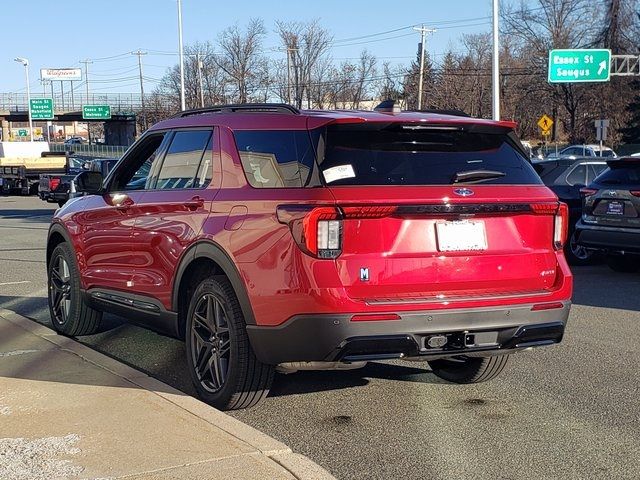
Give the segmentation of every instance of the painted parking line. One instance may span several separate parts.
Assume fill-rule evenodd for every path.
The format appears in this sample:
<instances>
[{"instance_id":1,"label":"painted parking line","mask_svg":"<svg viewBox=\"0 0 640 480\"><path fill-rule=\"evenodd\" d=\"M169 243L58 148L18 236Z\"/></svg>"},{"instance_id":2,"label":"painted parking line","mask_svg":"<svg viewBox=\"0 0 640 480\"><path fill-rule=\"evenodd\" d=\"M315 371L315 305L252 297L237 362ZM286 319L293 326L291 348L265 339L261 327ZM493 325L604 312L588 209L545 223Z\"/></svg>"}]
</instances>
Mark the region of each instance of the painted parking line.
<instances>
[{"instance_id":1,"label":"painted parking line","mask_svg":"<svg viewBox=\"0 0 640 480\"><path fill-rule=\"evenodd\" d=\"M0 283L0 286L4 286L15 285L25 284L32 283L31 281L15 281L13 282L6 282Z\"/></svg>"}]
</instances>

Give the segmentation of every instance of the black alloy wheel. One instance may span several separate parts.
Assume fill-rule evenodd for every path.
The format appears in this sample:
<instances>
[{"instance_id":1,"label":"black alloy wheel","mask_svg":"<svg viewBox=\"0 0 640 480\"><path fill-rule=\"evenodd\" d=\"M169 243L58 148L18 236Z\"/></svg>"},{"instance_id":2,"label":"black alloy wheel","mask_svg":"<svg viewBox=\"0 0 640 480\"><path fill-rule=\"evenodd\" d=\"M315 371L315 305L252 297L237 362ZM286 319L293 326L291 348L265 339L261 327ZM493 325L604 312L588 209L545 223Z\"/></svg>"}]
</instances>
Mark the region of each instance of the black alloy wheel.
<instances>
[{"instance_id":1,"label":"black alloy wheel","mask_svg":"<svg viewBox=\"0 0 640 480\"><path fill-rule=\"evenodd\" d=\"M53 259L53 263L50 269L50 280L49 293L52 316L52 320L57 324L61 326L66 324L69 318L72 306L72 297L71 293L72 285L69 265L63 256L60 255Z\"/></svg>"},{"instance_id":2,"label":"black alloy wheel","mask_svg":"<svg viewBox=\"0 0 640 480\"><path fill-rule=\"evenodd\" d=\"M200 398L218 409L227 410L251 407L267 396L274 377L274 366L262 363L256 357L249 339L243 313L234 290L228 279L222 276L213 276L202 280L187 294L190 300L186 317L185 334L187 362L191 378Z\"/></svg>"},{"instance_id":3,"label":"black alloy wheel","mask_svg":"<svg viewBox=\"0 0 640 480\"><path fill-rule=\"evenodd\" d=\"M195 307L191 324L191 358L195 373L203 389L211 393L215 393L222 389L228 376L230 357L230 335L227 317L222 302L212 294L206 293L199 298Z\"/></svg>"}]
</instances>

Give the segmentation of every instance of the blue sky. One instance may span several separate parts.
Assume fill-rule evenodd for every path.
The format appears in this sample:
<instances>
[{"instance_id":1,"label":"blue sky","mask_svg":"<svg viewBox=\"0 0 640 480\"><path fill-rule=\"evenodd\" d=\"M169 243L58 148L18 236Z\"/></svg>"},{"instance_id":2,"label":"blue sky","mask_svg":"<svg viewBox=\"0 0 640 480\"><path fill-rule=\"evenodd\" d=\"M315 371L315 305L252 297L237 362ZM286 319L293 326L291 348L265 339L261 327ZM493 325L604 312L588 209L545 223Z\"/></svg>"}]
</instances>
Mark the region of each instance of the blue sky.
<instances>
[{"instance_id":1,"label":"blue sky","mask_svg":"<svg viewBox=\"0 0 640 480\"><path fill-rule=\"evenodd\" d=\"M31 0L24 2L4 0L1 13L4 41L0 61L0 92L23 92L25 85L23 67L12 60L17 56L26 57L30 62L31 86L34 92L42 92L39 76L40 68L80 67L79 60L89 58L95 61L90 67L90 87L94 92L138 92L136 57L128 53L139 48L149 52L143 59L145 77L149 78L145 85L146 92L155 87L154 79L160 79L169 67L177 62L177 15L176 0ZM449 47L458 48L461 34L490 31L491 0L370 0L268 1L240 0L182 0L184 37L185 44L201 41L215 41L222 30L236 22L244 26L251 17L262 18L268 33L263 45L268 49L279 45L274 29L276 20L308 20L316 18L332 33L335 40L331 53L337 59L356 57L365 48L384 61L405 63L415 56L419 35L408 28L383 35L368 36L421 23L439 30L428 39L428 50L436 58ZM269 52L275 58L283 53Z\"/></svg>"}]
</instances>

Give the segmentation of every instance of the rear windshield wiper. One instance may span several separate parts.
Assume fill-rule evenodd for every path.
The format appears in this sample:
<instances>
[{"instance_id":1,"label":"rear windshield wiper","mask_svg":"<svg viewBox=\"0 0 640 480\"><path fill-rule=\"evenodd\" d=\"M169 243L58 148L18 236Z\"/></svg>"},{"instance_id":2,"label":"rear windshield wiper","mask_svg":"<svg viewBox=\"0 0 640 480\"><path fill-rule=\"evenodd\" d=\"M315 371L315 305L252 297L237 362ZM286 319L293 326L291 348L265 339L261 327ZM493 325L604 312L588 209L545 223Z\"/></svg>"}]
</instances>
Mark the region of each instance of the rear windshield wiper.
<instances>
[{"instance_id":1,"label":"rear windshield wiper","mask_svg":"<svg viewBox=\"0 0 640 480\"><path fill-rule=\"evenodd\" d=\"M452 180L453 184L460 183L476 183L488 180L499 178L506 176L506 173L500 171L484 170L469 170L465 171L457 172L454 176Z\"/></svg>"}]
</instances>

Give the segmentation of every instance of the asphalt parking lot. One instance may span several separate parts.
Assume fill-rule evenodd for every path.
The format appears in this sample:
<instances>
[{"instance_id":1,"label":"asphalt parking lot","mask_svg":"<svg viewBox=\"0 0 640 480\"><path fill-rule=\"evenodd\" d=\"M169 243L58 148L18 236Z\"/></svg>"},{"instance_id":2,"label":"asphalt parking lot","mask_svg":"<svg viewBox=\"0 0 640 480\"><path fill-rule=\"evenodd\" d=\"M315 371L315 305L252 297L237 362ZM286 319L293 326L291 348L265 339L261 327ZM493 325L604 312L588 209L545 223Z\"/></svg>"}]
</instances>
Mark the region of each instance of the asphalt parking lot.
<instances>
[{"instance_id":1,"label":"asphalt parking lot","mask_svg":"<svg viewBox=\"0 0 640 480\"><path fill-rule=\"evenodd\" d=\"M398 479L402 478L459 479L640 478L640 351L637 338L640 325L640 274L616 274L603 265L575 268L574 305L565 339L561 345L515 355L502 376L492 382L470 386L449 385L432 376L426 364L393 362L371 363L364 369L348 372L307 372L277 376L271 395L254 409L231 413L237 418L290 445L294 451L305 454L341 479ZM46 324L50 323L46 300L45 243L48 224L54 209L36 198L0 197L0 306ZM191 395L182 343L122 322L120 318L108 315L102 333L80 339L83 343L147 373Z\"/></svg>"}]
</instances>

